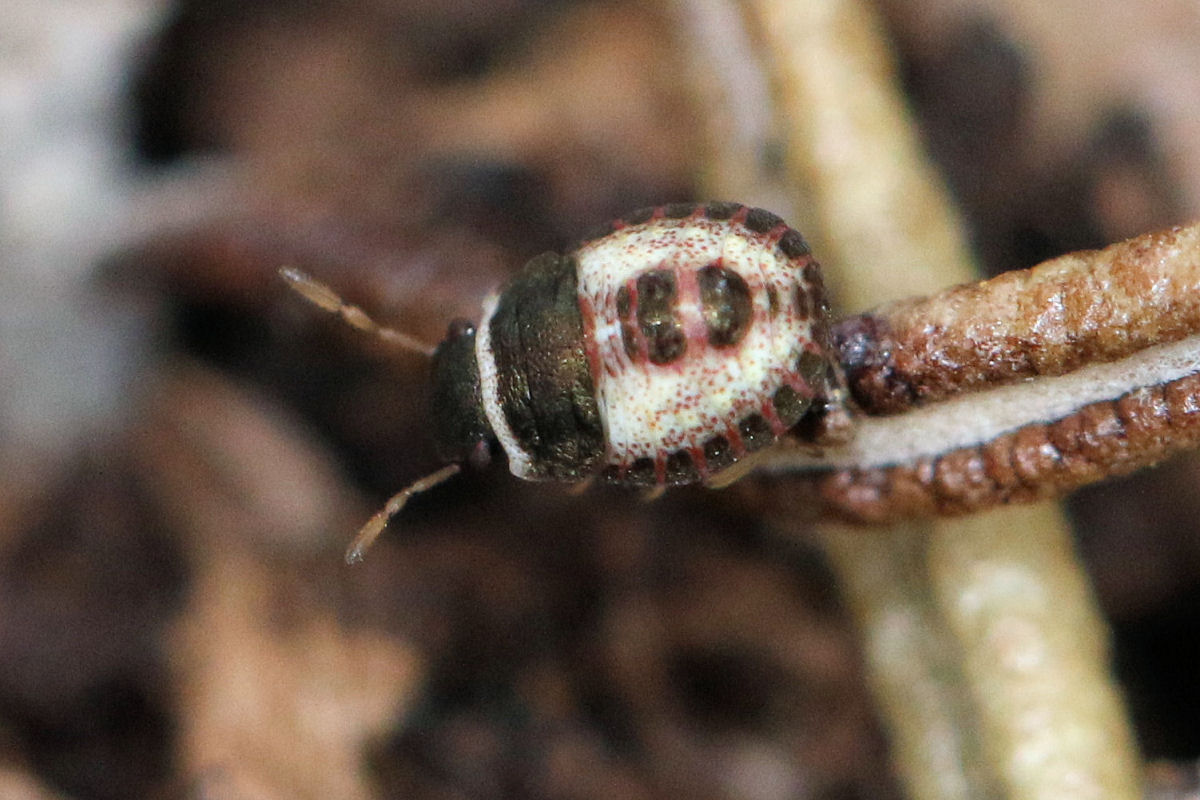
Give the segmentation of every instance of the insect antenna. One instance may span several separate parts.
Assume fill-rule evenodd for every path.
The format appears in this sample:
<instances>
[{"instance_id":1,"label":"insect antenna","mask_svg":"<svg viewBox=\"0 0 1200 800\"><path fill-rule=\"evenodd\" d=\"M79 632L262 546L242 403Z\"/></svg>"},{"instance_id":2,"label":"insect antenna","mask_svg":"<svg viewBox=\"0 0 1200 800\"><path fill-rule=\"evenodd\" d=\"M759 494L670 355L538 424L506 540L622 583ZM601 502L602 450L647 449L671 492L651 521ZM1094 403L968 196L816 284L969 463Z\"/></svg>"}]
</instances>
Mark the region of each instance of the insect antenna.
<instances>
[{"instance_id":1,"label":"insect antenna","mask_svg":"<svg viewBox=\"0 0 1200 800\"><path fill-rule=\"evenodd\" d=\"M402 509L413 495L426 491L444 482L461 471L461 465L452 462L431 474L419 479L390 498L382 509L370 518L359 531L345 553L345 563L353 565L362 561L366 551L374 542L386 527L390 519Z\"/></svg>"},{"instance_id":2,"label":"insect antenna","mask_svg":"<svg viewBox=\"0 0 1200 800\"><path fill-rule=\"evenodd\" d=\"M357 329L376 336L394 345L429 357L433 355L435 346L403 333L377 323L363 310L357 306L346 303L339 295L326 285L317 281L308 275L292 267L284 267L279 270L279 274L291 288L307 300L322 309L337 315L348 324Z\"/></svg>"}]
</instances>

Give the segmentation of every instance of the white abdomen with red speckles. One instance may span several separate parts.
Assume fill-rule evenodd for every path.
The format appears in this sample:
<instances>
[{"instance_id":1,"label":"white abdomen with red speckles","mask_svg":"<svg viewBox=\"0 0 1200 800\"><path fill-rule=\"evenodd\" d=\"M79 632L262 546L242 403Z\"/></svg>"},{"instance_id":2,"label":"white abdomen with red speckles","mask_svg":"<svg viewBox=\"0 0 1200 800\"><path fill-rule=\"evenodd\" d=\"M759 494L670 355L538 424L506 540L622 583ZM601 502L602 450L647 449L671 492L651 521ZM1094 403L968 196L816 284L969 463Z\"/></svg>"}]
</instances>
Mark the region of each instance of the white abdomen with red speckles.
<instances>
[{"instance_id":1,"label":"white abdomen with red speckles","mask_svg":"<svg viewBox=\"0 0 1200 800\"><path fill-rule=\"evenodd\" d=\"M789 259L775 245L782 230L756 234L735 221L692 217L678 220L658 219L621 229L585 244L577 251L579 295L598 402L609 446L608 463L625 467L641 457L660 461L680 449L696 450L715 435L724 434L749 414L769 409L773 392L786 383L795 386L797 358L812 340L811 320L796 307L797 288L804 285L804 259ZM626 350L618 308L618 292L648 270L674 270L679 288L674 307L687 339L684 353L669 363L656 364L639 353L632 357ZM736 344L719 348L708 341L699 292L692 274L712 264L739 274L751 290L752 314L748 329Z\"/></svg>"}]
</instances>

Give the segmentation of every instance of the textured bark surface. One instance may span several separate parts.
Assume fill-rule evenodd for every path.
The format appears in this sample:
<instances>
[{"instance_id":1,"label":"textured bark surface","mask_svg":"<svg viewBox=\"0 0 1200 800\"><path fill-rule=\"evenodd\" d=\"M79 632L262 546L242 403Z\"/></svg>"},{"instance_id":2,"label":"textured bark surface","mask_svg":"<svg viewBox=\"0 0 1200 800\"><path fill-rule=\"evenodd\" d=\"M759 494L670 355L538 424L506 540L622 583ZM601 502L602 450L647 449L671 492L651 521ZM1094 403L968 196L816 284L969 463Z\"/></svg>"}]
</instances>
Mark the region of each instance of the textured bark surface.
<instances>
[{"instance_id":1,"label":"textured bark surface","mask_svg":"<svg viewBox=\"0 0 1200 800\"><path fill-rule=\"evenodd\" d=\"M975 389L1046 375L1060 375L1090 363L1116 360L1153 345L1175 341L1200 331L1200 225L1148 234L1101 250L1068 254L1027 270L1009 272L987 281L956 287L929 297L899 301L867 313L842 320L835 327L835 341L855 399L868 414L887 414Z\"/></svg>"},{"instance_id":2,"label":"textured bark surface","mask_svg":"<svg viewBox=\"0 0 1200 800\"><path fill-rule=\"evenodd\" d=\"M1163 385L1144 388L1113 400L1092 404L1055 422L1030 425L982 444L909 464L861 470L838 470L814 478L815 490L828 513L846 520L874 523L932 515L959 515L997 505L1049 498L1093 482L1155 464L1174 453L1193 448L1200 442L1200 375L1192 375Z\"/></svg>"}]
</instances>

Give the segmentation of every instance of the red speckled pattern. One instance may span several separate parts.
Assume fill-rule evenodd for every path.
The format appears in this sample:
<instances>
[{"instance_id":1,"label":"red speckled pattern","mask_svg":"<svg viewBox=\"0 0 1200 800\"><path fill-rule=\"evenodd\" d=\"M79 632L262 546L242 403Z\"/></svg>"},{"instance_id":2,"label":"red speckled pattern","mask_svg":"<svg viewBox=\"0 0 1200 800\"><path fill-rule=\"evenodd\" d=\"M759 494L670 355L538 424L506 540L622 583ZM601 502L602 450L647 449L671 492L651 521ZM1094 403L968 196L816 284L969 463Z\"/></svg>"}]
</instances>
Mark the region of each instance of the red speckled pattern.
<instances>
[{"instance_id":1,"label":"red speckled pattern","mask_svg":"<svg viewBox=\"0 0 1200 800\"><path fill-rule=\"evenodd\" d=\"M806 397L814 394L794 368L800 353L813 347L812 323L796 306L797 291L808 292L803 270L811 256L787 257L776 245L788 228L781 223L762 234L745 227L746 208L726 220L709 219L701 206L692 215L679 219L664 218L661 208L645 223L615 226L610 234L586 243L577 251L579 292L588 350L609 449L607 463L625 469L639 458L653 459L660 482L668 455L686 449L704 477L703 443L717 434L738 443L737 422L755 412L770 421L777 419L770 399L780 386L789 385ZM644 272L657 269L673 270L678 290L674 310L688 341L684 354L669 364L652 364L641 346L630 356L623 342L616 297L622 286L636 293L636 281ZM753 306L752 319L746 334L734 345L718 348L708 342L696 273L711 264L737 272L750 287ZM768 287L774 287L778 301L772 314Z\"/></svg>"}]
</instances>

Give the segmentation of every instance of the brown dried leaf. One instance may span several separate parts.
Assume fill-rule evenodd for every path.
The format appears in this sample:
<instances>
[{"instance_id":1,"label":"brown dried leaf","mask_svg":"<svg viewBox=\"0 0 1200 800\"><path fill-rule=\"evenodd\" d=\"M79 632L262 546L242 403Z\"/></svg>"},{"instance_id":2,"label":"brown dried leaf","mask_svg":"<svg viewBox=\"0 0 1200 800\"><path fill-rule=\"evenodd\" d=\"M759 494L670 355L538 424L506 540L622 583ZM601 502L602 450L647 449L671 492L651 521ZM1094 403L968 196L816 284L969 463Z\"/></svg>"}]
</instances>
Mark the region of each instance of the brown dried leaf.
<instances>
[{"instance_id":1,"label":"brown dried leaf","mask_svg":"<svg viewBox=\"0 0 1200 800\"><path fill-rule=\"evenodd\" d=\"M174 666L182 712L181 749L184 774L202 786L230 786L252 798L368 798L373 796L362 765L362 749L370 739L381 736L402 712L422 673L413 650L395 640L373 632L346 630L328 609L315 605L286 608L292 624L278 622L271 611L281 600L272 567L235 546L220 546L199 566L192 597L175 634Z\"/></svg>"}]
</instances>

